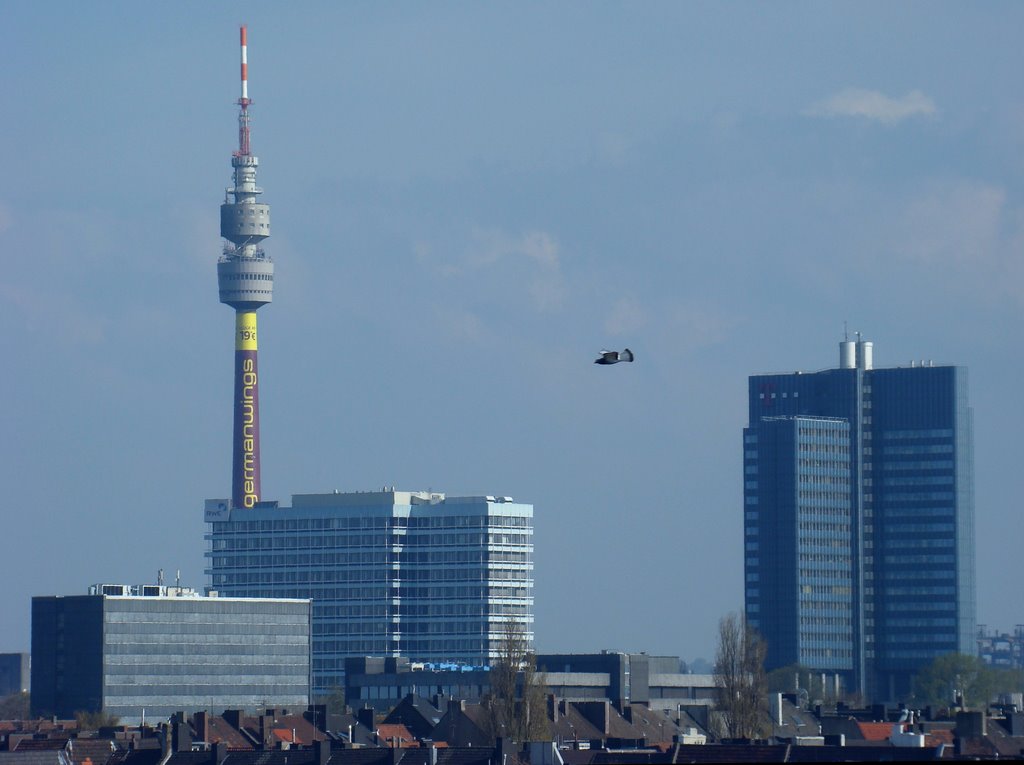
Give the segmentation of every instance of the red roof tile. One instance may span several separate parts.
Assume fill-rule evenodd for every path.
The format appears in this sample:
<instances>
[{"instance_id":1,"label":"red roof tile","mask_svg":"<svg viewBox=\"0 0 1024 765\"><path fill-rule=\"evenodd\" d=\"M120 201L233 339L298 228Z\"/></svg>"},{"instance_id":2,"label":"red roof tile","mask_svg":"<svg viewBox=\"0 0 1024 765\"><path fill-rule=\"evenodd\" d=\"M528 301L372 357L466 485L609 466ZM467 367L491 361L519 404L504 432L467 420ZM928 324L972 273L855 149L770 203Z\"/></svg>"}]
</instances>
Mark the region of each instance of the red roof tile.
<instances>
[{"instance_id":1,"label":"red roof tile","mask_svg":"<svg viewBox=\"0 0 1024 765\"><path fill-rule=\"evenodd\" d=\"M893 731L893 723L881 722L867 722L857 721L857 725L865 741L888 741Z\"/></svg>"}]
</instances>

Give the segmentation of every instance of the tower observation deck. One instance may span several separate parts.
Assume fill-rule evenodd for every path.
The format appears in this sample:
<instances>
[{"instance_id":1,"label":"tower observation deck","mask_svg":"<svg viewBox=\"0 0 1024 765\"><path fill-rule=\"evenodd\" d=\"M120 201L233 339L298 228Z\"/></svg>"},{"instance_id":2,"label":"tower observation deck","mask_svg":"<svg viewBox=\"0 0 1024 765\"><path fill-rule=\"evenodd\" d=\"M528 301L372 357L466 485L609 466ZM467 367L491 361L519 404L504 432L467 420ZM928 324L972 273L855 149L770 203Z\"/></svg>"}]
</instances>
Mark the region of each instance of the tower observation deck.
<instances>
[{"instance_id":1,"label":"tower observation deck","mask_svg":"<svg viewBox=\"0 0 1024 765\"><path fill-rule=\"evenodd\" d=\"M217 265L220 301L236 310L232 492L233 506L252 508L260 499L259 413L256 310L272 301L274 269L273 263L263 250L262 243L270 234L270 205L257 201L263 190L256 185L258 159L250 150L249 100L247 85L247 27L240 28L241 58L241 94L239 100L239 126L238 149L232 154L233 186L226 188L225 200L221 207L221 235L225 240L222 256Z\"/></svg>"}]
</instances>

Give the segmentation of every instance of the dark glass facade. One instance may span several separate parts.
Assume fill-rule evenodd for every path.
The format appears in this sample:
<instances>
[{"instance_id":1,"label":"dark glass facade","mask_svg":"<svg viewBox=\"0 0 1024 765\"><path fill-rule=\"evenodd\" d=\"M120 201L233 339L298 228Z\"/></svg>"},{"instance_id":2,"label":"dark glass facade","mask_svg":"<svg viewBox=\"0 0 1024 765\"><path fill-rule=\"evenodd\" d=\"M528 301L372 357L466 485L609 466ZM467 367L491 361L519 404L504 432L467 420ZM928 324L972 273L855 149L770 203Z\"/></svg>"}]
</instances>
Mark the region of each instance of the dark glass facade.
<instances>
[{"instance_id":1,"label":"dark glass facade","mask_svg":"<svg viewBox=\"0 0 1024 765\"><path fill-rule=\"evenodd\" d=\"M841 360L841 369L749 377L749 426L744 430L745 610L768 641L768 669L799 663L815 671L840 674L846 690L859 690L876 700L896 700L908 693L913 675L933 658L951 652L973 653L976 623L972 428L966 369L947 365L872 369L870 344L858 341Z\"/></svg>"},{"instance_id":2,"label":"dark glass facade","mask_svg":"<svg viewBox=\"0 0 1024 765\"><path fill-rule=\"evenodd\" d=\"M768 645L767 665L774 668L797 664L823 672L853 674L853 586L849 424L842 419L779 416L764 418L744 433L746 611L750 624L758 628Z\"/></svg>"},{"instance_id":3,"label":"dark glass facade","mask_svg":"<svg viewBox=\"0 0 1024 765\"><path fill-rule=\"evenodd\" d=\"M269 706L306 707L310 696L310 602L306 600L269 600L192 597L97 596L35 597L32 602L32 715L70 718L77 712L101 711L118 717L124 722L137 722L143 717L164 718L177 711L235 708L252 711Z\"/></svg>"}]
</instances>

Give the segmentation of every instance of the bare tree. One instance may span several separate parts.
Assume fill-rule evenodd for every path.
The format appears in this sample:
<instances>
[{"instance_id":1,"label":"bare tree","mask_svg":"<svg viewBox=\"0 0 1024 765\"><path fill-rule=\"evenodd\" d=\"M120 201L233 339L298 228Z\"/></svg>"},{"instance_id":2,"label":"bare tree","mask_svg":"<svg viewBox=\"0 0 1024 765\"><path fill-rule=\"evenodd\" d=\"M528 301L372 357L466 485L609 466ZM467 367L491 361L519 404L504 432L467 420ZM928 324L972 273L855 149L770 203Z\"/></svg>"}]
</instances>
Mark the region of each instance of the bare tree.
<instances>
[{"instance_id":1,"label":"bare tree","mask_svg":"<svg viewBox=\"0 0 1024 765\"><path fill-rule=\"evenodd\" d=\"M543 673L537 672L536 659L528 643L524 626L519 620L509 619L506 623L499 657L492 665L490 673L490 691L485 701L488 712L488 731L492 737L507 737L518 742L545 740L550 737L546 708L547 689Z\"/></svg>"},{"instance_id":2,"label":"bare tree","mask_svg":"<svg viewBox=\"0 0 1024 765\"><path fill-rule=\"evenodd\" d=\"M714 670L717 699L717 709L721 716L726 737L752 739L765 737L770 729L767 708L767 682L764 664L766 645L755 630L747 624L745 618L731 613L720 619L718 641Z\"/></svg>"}]
</instances>

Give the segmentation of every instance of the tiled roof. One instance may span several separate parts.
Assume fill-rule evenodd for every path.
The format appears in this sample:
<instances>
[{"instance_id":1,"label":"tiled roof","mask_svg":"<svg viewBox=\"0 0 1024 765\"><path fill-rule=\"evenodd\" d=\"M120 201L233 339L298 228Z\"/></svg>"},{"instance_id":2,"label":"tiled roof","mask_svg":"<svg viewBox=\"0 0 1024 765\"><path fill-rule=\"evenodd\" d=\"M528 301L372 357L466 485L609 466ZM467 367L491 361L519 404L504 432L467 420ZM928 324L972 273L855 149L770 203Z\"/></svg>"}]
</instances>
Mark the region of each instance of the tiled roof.
<instances>
[{"instance_id":1,"label":"tiled roof","mask_svg":"<svg viewBox=\"0 0 1024 765\"><path fill-rule=\"evenodd\" d=\"M137 749L129 751L120 751L114 754L108 762L108 765L158 765L163 758L163 751L159 748L147 748L145 749Z\"/></svg>"},{"instance_id":2,"label":"tiled roof","mask_svg":"<svg viewBox=\"0 0 1024 765\"><path fill-rule=\"evenodd\" d=\"M112 739L92 739L74 738L68 741L67 750L71 761L76 765L105 765L111 757L119 748Z\"/></svg>"},{"instance_id":3,"label":"tiled roof","mask_svg":"<svg viewBox=\"0 0 1024 765\"><path fill-rule=\"evenodd\" d=\"M405 747L413 745L417 743L411 731L404 724L390 724L382 723L377 726L376 730L379 740L379 744L383 746L394 746Z\"/></svg>"},{"instance_id":4,"label":"tiled roof","mask_svg":"<svg viewBox=\"0 0 1024 765\"><path fill-rule=\"evenodd\" d=\"M785 762L789 752L800 747L792 747L784 745L681 745L675 751L675 762L688 763L734 763Z\"/></svg>"},{"instance_id":5,"label":"tiled roof","mask_svg":"<svg viewBox=\"0 0 1024 765\"><path fill-rule=\"evenodd\" d=\"M1005 727L996 720L990 719L987 725L987 734L986 739L989 745L1002 757L1017 759L1024 759L1024 737L1018 736L1011 736Z\"/></svg>"},{"instance_id":6,"label":"tiled roof","mask_svg":"<svg viewBox=\"0 0 1024 765\"><path fill-rule=\"evenodd\" d=\"M589 741L602 740L606 735L585 718L581 714L571 703L556 701L559 705L558 720L551 722L551 731L555 739L563 742L578 741Z\"/></svg>"},{"instance_id":7,"label":"tiled roof","mask_svg":"<svg viewBox=\"0 0 1024 765\"><path fill-rule=\"evenodd\" d=\"M54 731L65 732L73 732L78 730L78 723L74 720L59 720L46 719L42 720L14 720L0 721L0 732L50 733Z\"/></svg>"},{"instance_id":8,"label":"tiled roof","mask_svg":"<svg viewBox=\"0 0 1024 765\"><path fill-rule=\"evenodd\" d=\"M34 750L30 751L16 751L12 752L0 751L0 765L66 765L67 761L62 750Z\"/></svg>"},{"instance_id":9,"label":"tiled roof","mask_svg":"<svg viewBox=\"0 0 1024 765\"><path fill-rule=\"evenodd\" d=\"M289 715L273 716L269 721L272 735L277 741L302 744L306 745L318 740L325 740L326 736L302 715ZM246 733L256 741L260 741L260 716L245 716L242 721L242 726ZM287 731L286 735L278 735L278 731ZM294 728L294 742L292 740L292 732Z\"/></svg>"},{"instance_id":10,"label":"tiled roof","mask_svg":"<svg viewBox=\"0 0 1024 765\"><path fill-rule=\"evenodd\" d=\"M649 763L672 763L672 753L645 749L628 751L630 750L595 750L590 761L591 765L627 765Z\"/></svg>"},{"instance_id":11,"label":"tiled roof","mask_svg":"<svg viewBox=\"0 0 1024 765\"><path fill-rule=\"evenodd\" d=\"M316 760L315 752L311 749L298 750L290 749L288 750L265 750L261 752L240 752L229 755L224 765L312 765Z\"/></svg>"},{"instance_id":12,"label":"tiled roof","mask_svg":"<svg viewBox=\"0 0 1024 765\"><path fill-rule=\"evenodd\" d=\"M888 741L893 731L893 723L883 722L867 722L857 721L857 724L862 734L863 739L867 741Z\"/></svg>"},{"instance_id":13,"label":"tiled roof","mask_svg":"<svg viewBox=\"0 0 1024 765\"><path fill-rule=\"evenodd\" d=\"M219 715L209 715L208 719L208 743L212 744L221 743L227 744L229 751L252 751L254 748L252 743L248 738ZM202 731L196 731L196 736L202 736Z\"/></svg>"},{"instance_id":14,"label":"tiled roof","mask_svg":"<svg viewBox=\"0 0 1024 765\"><path fill-rule=\"evenodd\" d=\"M683 734L686 727L698 727L694 721L687 725L680 725L665 711L650 708L642 704L630 704L628 710L632 720L632 724L648 743L648 746L657 743L672 743L674 736ZM692 719L686 716L687 720Z\"/></svg>"},{"instance_id":15,"label":"tiled roof","mask_svg":"<svg viewBox=\"0 0 1024 765\"><path fill-rule=\"evenodd\" d=\"M423 697L409 694L400 701L385 718L384 722L389 724L400 723L405 725L415 737L421 738L429 737L431 730L441 721L442 713Z\"/></svg>"},{"instance_id":16,"label":"tiled roof","mask_svg":"<svg viewBox=\"0 0 1024 765\"><path fill-rule=\"evenodd\" d=\"M930 747L901 747L862 744L849 746L792 746L787 761L797 763L850 762L902 762L933 761L937 760L937 749Z\"/></svg>"}]
</instances>

